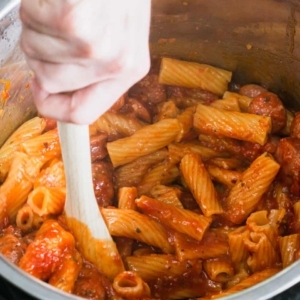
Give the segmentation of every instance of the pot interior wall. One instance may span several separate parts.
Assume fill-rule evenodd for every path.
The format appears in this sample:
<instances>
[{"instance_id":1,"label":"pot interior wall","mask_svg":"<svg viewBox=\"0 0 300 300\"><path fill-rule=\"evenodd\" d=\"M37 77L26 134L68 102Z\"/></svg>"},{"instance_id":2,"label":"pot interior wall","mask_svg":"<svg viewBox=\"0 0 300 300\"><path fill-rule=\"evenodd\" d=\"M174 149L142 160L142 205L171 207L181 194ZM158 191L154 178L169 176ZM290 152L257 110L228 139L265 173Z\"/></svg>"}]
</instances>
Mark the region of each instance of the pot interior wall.
<instances>
[{"instance_id":1,"label":"pot interior wall","mask_svg":"<svg viewBox=\"0 0 300 300\"><path fill-rule=\"evenodd\" d=\"M298 83L300 79L300 1L253 0L249 1L231 0L222 1L218 0L191 0L183 1L165 0L153 2L153 8L151 34L151 51L154 56L164 55L211 64L234 72L233 81L240 83L260 83L272 91L278 93L288 106L298 109L300 108L300 88Z\"/></svg>"}]
</instances>

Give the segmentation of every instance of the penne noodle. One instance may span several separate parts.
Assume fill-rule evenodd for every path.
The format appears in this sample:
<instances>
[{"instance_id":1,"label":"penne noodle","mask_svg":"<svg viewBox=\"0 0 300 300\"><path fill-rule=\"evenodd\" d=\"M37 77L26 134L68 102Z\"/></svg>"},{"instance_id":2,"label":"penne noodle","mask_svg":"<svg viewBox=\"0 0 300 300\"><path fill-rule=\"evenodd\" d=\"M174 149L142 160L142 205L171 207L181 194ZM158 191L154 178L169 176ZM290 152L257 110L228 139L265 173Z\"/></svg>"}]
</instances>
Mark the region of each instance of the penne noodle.
<instances>
[{"instance_id":1,"label":"penne noodle","mask_svg":"<svg viewBox=\"0 0 300 300\"><path fill-rule=\"evenodd\" d=\"M172 205L167 204L145 196L141 196L140 198L136 199L136 203L138 208L142 210L144 213L157 220L162 224L167 227L173 230L180 232L189 236L199 241L201 241L204 234L210 225L212 219L185 209L178 208Z\"/></svg>"},{"instance_id":2,"label":"penne noodle","mask_svg":"<svg viewBox=\"0 0 300 300\"><path fill-rule=\"evenodd\" d=\"M151 255L134 256L130 256L126 258L127 265L130 271L135 272L144 280L148 282L157 278L157 277L162 278L165 276L179 276L187 272L190 267L186 261L181 262L177 260L176 256L168 254L149 254ZM197 267L201 272L202 266L199 260L193 260L189 263L197 265Z\"/></svg>"},{"instance_id":3,"label":"penne noodle","mask_svg":"<svg viewBox=\"0 0 300 300\"><path fill-rule=\"evenodd\" d=\"M117 140L116 141L107 143L107 149L112 162L114 167L120 166L133 161L138 158L156 151L166 146L175 139L179 132L180 128L177 119L165 119L141 129L134 133L132 136Z\"/></svg>"},{"instance_id":4,"label":"penne noodle","mask_svg":"<svg viewBox=\"0 0 300 300\"><path fill-rule=\"evenodd\" d=\"M161 63L159 75L159 81L161 84L181 86L191 88L197 88L209 91L216 94L221 95L227 90L228 84L231 80L232 72L207 65L198 63L179 60L163 57Z\"/></svg>"},{"instance_id":5,"label":"penne noodle","mask_svg":"<svg viewBox=\"0 0 300 300\"><path fill-rule=\"evenodd\" d=\"M18 227L19 228L25 232L27 232L34 229L33 223L34 217L34 213L32 209L29 205L25 204L23 207L18 210L16 218L16 224Z\"/></svg>"},{"instance_id":6,"label":"penne noodle","mask_svg":"<svg viewBox=\"0 0 300 300\"><path fill-rule=\"evenodd\" d=\"M32 208L33 212L42 217L50 215L57 215L62 214L64 207L66 195L66 188L64 187L52 188L48 188L44 186L40 186L36 188L28 195L27 204Z\"/></svg>"},{"instance_id":7,"label":"penne noodle","mask_svg":"<svg viewBox=\"0 0 300 300\"><path fill-rule=\"evenodd\" d=\"M293 114L290 110L286 109L286 124L284 128L280 131L280 133L287 136L290 135L291 127L291 125L293 121L294 117L294 112Z\"/></svg>"},{"instance_id":8,"label":"penne noodle","mask_svg":"<svg viewBox=\"0 0 300 300\"><path fill-rule=\"evenodd\" d=\"M53 129L41 135L26 141L22 143L22 149L26 154L30 156L34 156L43 158L44 163L56 157L59 157L61 153L59 138L57 129Z\"/></svg>"},{"instance_id":9,"label":"penne noodle","mask_svg":"<svg viewBox=\"0 0 300 300\"><path fill-rule=\"evenodd\" d=\"M278 173L280 166L271 156L266 153L264 153L256 159L250 166L249 168L244 171L242 177L235 185L231 190L226 200L225 207L226 205L226 215L228 219L232 222L236 224L241 224L250 214L255 208L262 196L267 190L270 184Z\"/></svg>"},{"instance_id":10,"label":"penne noodle","mask_svg":"<svg viewBox=\"0 0 300 300\"><path fill-rule=\"evenodd\" d=\"M243 173L235 171L231 170L228 170L214 166L210 165L209 164L206 168L212 180L221 183L230 188L232 188L241 178Z\"/></svg>"},{"instance_id":11,"label":"penne noodle","mask_svg":"<svg viewBox=\"0 0 300 300\"><path fill-rule=\"evenodd\" d=\"M155 166L149 171L143 177L137 186L138 194L139 196L144 195L148 195L150 191L155 185L162 184L170 184L180 177L180 172L177 166L168 162L169 161L165 161Z\"/></svg>"},{"instance_id":12,"label":"penne noodle","mask_svg":"<svg viewBox=\"0 0 300 300\"><path fill-rule=\"evenodd\" d=\"M0 193L1 197L6 203L6 207L10 222L14 222L18 211L25 203L29 194L33 187L34 182L39 173L40 169L43 164L39 158L35 157L31 157L21 152L17 152L13 161L7 178L3 184L0 188Z\"/></svg>"},{"instance_id":13,"label":"penne noodle","mask_svg":"<svg viewBox=\"0 0 300 300\"><path fill-rule=\"evenodd\" d=\"M43 168L40 173L36 179L34 183L34 188L36 188L40 186L44 186L50 188L62 188L66 186L65 175L63 163L61 159L54 158L54 159L50 161L48 167L43 166Z\"/></svg>"},{"instance_id":14,"label":"penne noodle","mask_svg":"<svg viewBox=\"0 0 300 300\"><path fill-rule=\"evenodd\" d=\"M217 258L215 259L209 259L204 261L203 263L203 267L205 271L210 278L210 279L214 281L223 283L228 281L234 274L234 269L230 260L222 258Z\"/></svg>"},{"instance_id":15,"label":"penne noodle","mask_svg":"<svg viewBox=\"0 0 300 300\"><path fill-rule=\"evenodd\" d=\"M229 254L229 247L228 243L227 236L223 234L217 233L212 230L208 230L200 242L185 235L175 232L173 235L174 243L177 257L179 261L185 261L189 259L207 259L221 257Z\"/></svg>"},{"instance_id":16,"label":"penne noodle","mask_svg":"<svg viewBox=\"0 0 300 300\"><path fill-rule=\"evenodd\" d=\"M293 205L294 215L294 228L295 232L298 232L300 228L300 201L298 201Z\"/></svg>"},{"instance_id":17,"label":"penne noodle","mask_svg":"<svg viewBox=\"0 0 300 300\"><path fill-rule=\"evenodd\" d=\"M60 267L52 274L48 282L51 285L65 292L70 293L73 291L77 278L82 267L82 259L80 254L75 248L72 253L67 253L67 254L63 256Z\"/></svg>"},{"instance_id":18,"label":"penne noodle","mask_svg":"<svg viewBox=\"0 0 300 300\"><path fill-rule=\"evenodd\" d=\"M168 146L170 161L174 163L174 164L179 163L184 156L185 155L189 153L195 153L200 155L203 161L205 161L211 158L217 157L222 156L220 157L224 157L228 156L228 153L224 153L216 151L207 147L205 147L198 142L190 142L186 143L170 143Z\"/></svg>"},{"instance_id":19,"label":"penne noodle","mask_svg":"<svg viewBox=\"0 0 300 300\"><path fill-rule=\"evenodd\" d=\"M150 196L155 199L162 202L172 205L179 208L183 208L183 206L181 202L180 201L180 197L182 193L180 189L176 187L171 187L163 185L155 185L150 191Z\"/></svg>"},{"instance_id":20,"label":"penne noodle","mask_svg":"<svg viewBox=\"0 0 300 300\"><path fill-rule=\"evenodd\" d=\"M282 263L282 267L285 268L292 264L297 259L296 254L297 250L298 252L300 248L300 234L293 234L291 235L286 236L282 237L279 237L279 245Z\"/></svg>"},{"instance_id":21,"label":"penne noodle","mask_svg":"<svg viewBox=\"0 0 300 300\"><path fill-rule=\"evenodd\" d=\"M256 273L250 276L243 280L242 281L231 288L225 291L218 294L212 296L210 299L214 299L224 297L238 292L248 288L265 280L278 273L281 269L282 268L275 267L273 268L269 268L262 271ZM197 299L202 300L202 298Z\"/></svg>"},{"instance_id":22,"label":"penne noodle","mask_svg":"<svg viewBox=\"0 0 300 300\"><path fill-rule=\"evenodd\" d=\"M102 115L92 124L92 128L94 128L98 132L104 132L108 134L110 140L120 137L130 136L145 126L145 123L144 123L132 115L128 115L107 111Z\"/></svg>"},{"instance_id":23,"label":"penne noodle","mask_svg":"<svg viewBox=\"0 0 300 300\"><path fill-rule=\"evenodd\" d=\"M251 232L248 238L245 239L244 242L246 249L251 253L247 260L247 264L253 273L261 271L268 268L275 267L280 261L279 255L278 255L270 241L264 233Z\"/></svg>"},{"instance_id":24,"label":"penne noodle","mask_svg":"<svg viewBox=\"0 0 300 300\"><path fill-rule=\"evenodd\" d=\"M246 112L248 111L248 108L252 100L252 98L236 93L232 92L226 91L223 96L223 99L227 100L231 99L233 100L237 100L239 104L241 111Z\"/></svg>"},{"instance_id":25,"label":"penne noodle","mask_svg":"<svg viewBox=\"0 0 300 300\"><path fill-rule=\"evenodd\" d=\"M119 209L101 208L101 212L105 220L110 233L112 236L116 236L125 237L137 240L161 249L165 253L173 253L173 247L169 244L168 239L168 234L166 230L158 223L147 216L130 209Z\"/></svg>"},{"instance_id":26,"label":"penne noodle","mask_svg":"<svg viewBox=\"0 0 300 300\"><path fill-rule=\"evenodd\" d=\"M137 197L137 191L136 187L123 187L118 190L118 208L123 209L130 209L135 210L136 208L135 200Z\"/></svg>"},{"instance_id":27,"label":"penne noodle","mask_svg":"<svg viewBox=\"0 0 300 300\"><path fill-rule=\"evenodd\" d=\"M193 106L185 109L177 118L180 127L180 131L178 135L175 139L175 142L181 142L185 137L191 130L193 127L193 118L196 108L197 107Z\"/></svg>"},{"instance_id":28,"label":"penne noodle","mask_svg":"<svg viewBox=\"0 0 300 300\"><path fill-rule=\"evenodd\" d=\"M238 100L235 98L224 98L226 99L217 100L213 101L210 105L212 107L224 110L230 111L234 111L241 112Z\"/></svg>"},{"instance_id":29,"label":"penne noodle","mask_svg":"<svg viewBox=\"0 0 300 300\"><path fill-rule=\"evenodd\" d=\"M249 240L250 231L245 227L247 226L241 226L243 227L239 227L233 231L228 234L228 241L230 252L231 259L234 265L236 270L238 270L241 264L243 264L247 259L249 255L249 253L244 244L244 241L247 237Z\"/></svg>"},{"instance_id":30,"label":"penne noodle","mask_svg":"<svg viewBox=\"0 0 300 300\"><path fill-rule=\"evenodd\" d=\"M140 182L142 178L147 172L150 168L166 159L168 155L168 151L165 147L154 152L136 159L131 162L121 166L115 169L114 173L115 181L115 188L117 189L123 187L127 187L136 186Z\"/></svg>"},{"instance_id":31,"label":"penne noodle","mask_svg":"<svg viewBox=\"0 0 300 300\"><path fill-rule=\"evenodd\" d=\"M160 105L158 107L158 112L154 119L156 123L157 122L160 121L164 119L172 118L176 118L179 115L180 111L177 107L175 103L171 100L164 102Z\"/></svg>"},{"instance_id":32,"label":"penne noodle","mask_svg":"<svg viewBox=\"0 0 300 300\"><path fill-rule=\"evenodd\" d=\"M192 153L185 155L182 159L180 165L180 169L186 183L205 216L209 217L215 214L222 214L223 210L218 198L216 191L209 175L199 155Z\"/></svg>"},{"instance_id":33,"label":"penne noodle","mask_svg":"<svg viewBox=\"0 0 300 300\"><path fill-rule=\"evenodd\" d=\"M243 161L235 157L225 158L216 157L209 160L209 164L227 170L241 169L245 167L244 166Z\"/></svg>"},{"instance_id":34,"label":"penne noodle","mask_svg":"<svg viewBox=\"0 0 300 300\"><path fill-rule=\"evenodd\" d=\"M45 129L46 123L43 118L36 117L26 122L17 129L8 139L0 149L0 183L5 179L7 175L14 156L15 152L21 151L22 147L22 143L35 137L40 136L44 129Z\"/></svg>"},{"instance_id":35,"label":"penne noodle","mask_svg":"<svg viewBox=\"0 0 300 300\"><path fill-rule=\"evenodd\" d=\"M226 111L209 106L198 104L194 118L194 127L201 133L214 135L220 137L227 137L259 144L263 145L267 142L268 135L271 131L271 118L269 117L232 111Z\"/></svg>"},{"instance_id":36,"label":"penne noodle","mask_svg":"<svg viewBox=\"0 0 300 300\"><path fill-rule=\"evenodd\" d=\"M143 298L143 299L151 296L150 289L147 283L144 282L139 275L138 275L134 272L128 271L124 271L116 276L113 281L113 287L118 294L119 295L126 298L130 299Z\"/></svg>"}]
</instances>

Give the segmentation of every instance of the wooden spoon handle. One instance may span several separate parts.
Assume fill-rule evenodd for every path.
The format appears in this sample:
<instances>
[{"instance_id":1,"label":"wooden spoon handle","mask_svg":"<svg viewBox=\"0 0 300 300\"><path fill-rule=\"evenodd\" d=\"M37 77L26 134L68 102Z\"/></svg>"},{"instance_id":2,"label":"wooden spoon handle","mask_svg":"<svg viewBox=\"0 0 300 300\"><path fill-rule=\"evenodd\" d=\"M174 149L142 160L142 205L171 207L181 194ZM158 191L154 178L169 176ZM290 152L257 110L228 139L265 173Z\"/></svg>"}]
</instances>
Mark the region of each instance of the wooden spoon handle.
<instances>
[{"instance_id":1,"label":"wooden spoon handle","mask_svg":"<svg viewBox=\"0 0 300 300\"><path fill-rule=\"evenodd\" d=\"M108 278L113 279L116 275L124 270L123 264L117 249L113 241L101 214L94 193L92 180L91 159L89 143L89 128L85 125L80 125L58 122L58 128L60 137L63 161L65 167L67 194L65 206L66 219L69 228L74 235L78 243L78 247L86 259L95 264Z\"/></svg>"}]
</instances>

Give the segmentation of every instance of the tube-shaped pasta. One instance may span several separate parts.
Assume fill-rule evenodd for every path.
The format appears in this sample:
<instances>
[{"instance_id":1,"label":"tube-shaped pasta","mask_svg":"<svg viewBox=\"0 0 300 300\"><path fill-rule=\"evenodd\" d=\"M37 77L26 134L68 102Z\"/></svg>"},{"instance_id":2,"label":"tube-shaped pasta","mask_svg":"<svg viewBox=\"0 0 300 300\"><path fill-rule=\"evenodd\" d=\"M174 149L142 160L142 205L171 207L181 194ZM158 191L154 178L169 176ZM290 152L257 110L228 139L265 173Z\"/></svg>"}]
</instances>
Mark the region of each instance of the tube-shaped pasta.
<instances>
[{"instance_id":1,"label":"tube-shaped pasta","mask_svg":"<svg viewBox=\"0 0 300 300\"><path fill-rule=\"evenodd\" d=\"M173 247L169 244L168 239L168 234L166 230L158 223L147 216L130 209L119 209L101 208L101 212L105 220L111 235L131 238L162 249L163 252L168 253L173 253Z\"/></svg>"},{"instance_id":2,"label":"tube-shaped pasta","mask_svg":"<svg viewBox=\"0 0 300 300\"><path fill-rule=\"evenodd\" d=\"M250 232L249 231L246 227L247 226L241 226L243 227L239 227L233 231L228 234L228 240L230 252L231 259L234 265L236 270L238 270L240 265L241 264L246 261L249 255L249 253L244 244L244 240L247 238L249 239Z\"/></svg>"},{"instance_id":3,"label":"tube-shaped pasta","mask_svg":"<svg viewBox=\"0 0 300 300\"><path fill-rule=\"evenodd\" d=\"M249 238L246 238L244 241L245 246L250 253L250 255L247 260L247 264L253 273L263 270L267 268L273 267L280 261L278 253L275 250L273 246L265 234L261 233L251 232Z\"/></svg>"},{"instance_id":4,"label":"tube-shaped pasta","mask_svg":"<svg viewBox=\"0 0 300 300\"><path fill-rule=\"evenodd\" d=\"M139 209L140 209L146 214L158 220L164 225L174 230L185 234L199 241L201 241L204 234L210 225L212 219L185 209L178 208L172 205L167 204L145 196L143 196L137 199L136 198L136 203Z\"/></svg>"},{"instance_id":5,"label":"tube-shaped pasta","mask_svg":"<svg viewBox=\"0 0 300 300\"><path fill-rule=\"evenodd\" d=\"M169 161L165 161L155 166L147 173L144 176L139 183L137 187L139 196L144 195L148 195L152 187L153 187L158 184L170 184L180 177L180 172L177 166L168 162Z\"/></svg>"},{"instance_id":6,"label":"tube-shaped pasta","mask_svg":"<svg viewBox=\"0 0 300 300\"><path fill-rule=\"evenodd\" d=\"M137 197L137 191L136 187L123 187L118 190L118 208L123 209L131 209L135 210L136 208L135 200Z\"/></svg>"},{"instance_id":7,"label":"tube-shaped pasta","mask_svg":"<svg viewBox=\"0 0 300 300\"><path fill-rule=\"evenodd\" d=\"M23 205L26 201L28 195L32 189L34 180L38 175L41 167L44 163L37 157L31 157L21 152L17 152L11 165L9 173L4 183L0 188L0 193L4 200L5 199L7 211L10 221L10 222L14 222L18 211Z\"/></svg>"},{"instance_id":8,"label":"tube-shaped pasta","mask_svg":"<svg viewBox=\"0 0 300 300\"><path fill-rule=\"evenodd\" d=\"M200 242L185 235L176 232L173 236L176 253L179 261L185 261L189 259L194 259L198 258L201 259L205 259L214 258L226 255L229 253L229 249L228 242L226 237L210 230L208 230Z\"/></svg>"},{"instance_id":9,"label":"tube-shaped pasta","mask_svg":"<svg viewBox=\"0 0 300 300\"><path fill-rule=\"evenodd\" d=\"M232 92L226 91L223 96L223 99L232 99L237 100L241 109L241 111L246 112L248 111L248 108L252 100L252 98L248 97L247 96Z\"/></svg>"},{"instance_id":10,"label":"tube-shaped pasta","mask_svg":"<svg viewBox=\"0 0 300 300\"><path fill-rule=\"evenodd\" d=\"M226 70L213 67L213 66L191 62L173 59L164 57L161 62L161 66L159 76L159 82L163 84L181 86L191 88L198 88L209 91L216 94L221 95L228 89L228 84L231 80L232 72Z\"/></svg>"},{"instance_id":11,"label":"tube-shaped pasta","mask_svg":"<svg viewBox=\"0 0 300 300\"><path fill-rule=\"evenodd\" d=\"M41 216L45 216L53 214L54 215L60 215L63 211L66 195L66 188L64 187L52 188L48 188L43 186L39 186L32 191L28 196L27 203L37 215Z\"/></svg>"},{"instance_id":12,"label":"tube-shaped pasta","mask_svg":"<svg viewBox=\"0 0 300 300\"><path fill-rule=\"evenodd\" d=\"M146 283L142 280L140 276L133 272L129 271L124 271L116 276L113 281L113 287L118 294L122 297L124 297L130 299L143 298L143 299L151 296L150 289L147 283Z\"/></svg>"},{"instance_id":13,"label":"tube-shaped pasta","mask_svg":"<svg viewBox=\"0 0 300 300\"><path fill-rule=\"evenodd\" d=\"M43 158L44 163L54 158L55 157L59 157L61 153L61 152L59 139L57 127L56 129L51 130L41 135L26 141L22 143L22 150L27 154L30 156L34 156Z\"/></svg>"},{"instance_id":14,"label":"tube-shaped pasta","mask_svg":"<svg viewBox=\"0 0 300 300\"><path fill-rule=\"evenodd\" d=\"M180 130L179 124L177 119L165 119L151 125L145 127L135 132L132 136L121 139L111 142L107 143L107 149L112 162L115 167L128 163L140 157L151 153L160 149L164 147L174 140L178 134Z\"/></svg>"},{"instance_id":15,"label":"tube-shaped pasta","mask_svg":"<svg viewBox=\"0 0 300 300\"><path fill-rule=\"evenodd\" d=\"M279 237L279 245L283 268L285 268L291 264L296 260L295 255L296 251L298 251L300 247L300 234L294 234L286 236L283 237Z\"/></svg>"},{"instance_id":16,"label":"tube-shaped pasta","mask_svg":"<svg viewBox=\"0 0 300 300\"><path fill-rule=\"evenodd\" d=\"M208 165L207 168L206 168L212 180L223 184L231 188L241 179L242 175L242 173L237 171L229 170L228 170L211 165Z\"/></svg>"},{"instance_id":17,"label":"tube-shaped pasta","mask_svg":"<svg viewBox=\"0 0 300 300\"><path fill-rule=\"evenodd\" d=\"M61 159L60 159L55 158L50 161L49 160L49 165L46 167L44 166L34 183L34 188L36 188L40 186L44 186L50 188L57 188L61 187L62 188L66 186L65 175L63 163Z\"/></svg>"},{"instance_id":18,"label":"tube-shaped pasta","mask_svg":"<svg viewBox=\"0 0 300 300\"><path fill-rule=\"evenodd\" d=\"M132 115L128 116L124 114L116 113L109 111L107 111L95 121L92 125L99 132L106 132L110 138L116 139L114 138L121 136L129 136L131 135L145 126L145 124L141 121Z\"/></svg>"},{"instance_id":19,"label":"tube-shaped pasta","mask_svg":"<svg viewBox=\"0 0 300 300\"><path fill-rule=\"evenodd\" d=\"M228 281L234 274L234 269L232 264L229 259L217 258L213 259L209 259L204 261L203 263L203 267L210 279L217 282L221 282L223 283Z\"/></svg>"},{"instance_id":20,"label":"tube-shaped pasta","mask_svg":"<svg viewBox=\"0 0 300 300\"><path fill-rule=\"evenodd\" d=\"M293 205L294 213L294 228L295 232L298 232L300 228L300 201L298 201Z\"/></svg>"},{"instance_id":21,"label":"tube-shaped pasta","mask_svg":"<svg viewBox=\"0 0 300 300\"><path fill-rule=\"evenodd\" d=\"M22 208L19 209L16 218L16 226L25 232L27 232L33 229L33 225L34 213L32 209L29 205L25 204Z\"/></svg>"},{"instance_id":22,"label":"tube-shaped pasta","mask_svg":"<svg viewBox=\"0 0 300 300\"><path fill-rule=\"evenodd\" d=\"M190 260L191 265L187 264L187 261L179 262L176 256L163 254L149 254L151 255L131 256L127 257L126 260L129 270L135 272L144 280L148 282L157 278L162 278L165 276L179 276L185 273L190 269L192 265L196 265L200 272L202 267L201 260Z\"/></svg>"},{"instance_id":23,"label":"tube-shaped pasta","mask_svg":"<svg viewBox=\"0 0 300 300\"><path fill-rule=\"evenodd\" d=\"M36 117L21 125L8 139L0 149L0 183L4 180L7 175L15 153L17 151L21 151L21 145L24 141L29 140L35 137L40 135L43 131L45 129L46 123L43 118Z\"/></svg>"},{"instance_id":24,"label":"tube-shaped pasta","mask_svg":"<svg viewBox=\"0 0 300 300\"><path fill-rule=\"evenodd\" d=\"M79 252L75 249L70 253L67 253L67 254L63 256L60 267L52 274L48 282L51 285L65 292L70 293L73 291L77 277L82 267L82 258Z\"/></svg>"},{"instance_id":25,"label":"tube-shaped pasta","mask_svg":"<svg viewBox=\"0 0 300 300\"><path fill-rule=\"evenodd\" d=\"M155 122L160 121L167 118L175 118L179 115L180 111L177 107L175 103L171 100L169 100L169 101L161 103L161 105L158 105L158 112L155 117Z\"/></svg>"},{"instance_id":26,"label":"tube-shaped pasta","mask_svg":"<svg viewBox=\"0 0 300 300\"><path fill-rule=\"evenodd\" d=\"M261 197L268 189L270 184L278 173L280 166L269 154L263 153L254 161L252 163L249 168L244 171L241 180L239 180L231 190L226 200L226 215L228 219L232 222L236 224L241 224L255 208Z\"/></svg>"},{"instance_id":27,"label":"tube-shaped pasta","mask_svg":"<svg viewBox=\"0 0 300 300\"><path fill-rule=\"evenodd\" d=\"M155 185L150 191L150 195L157 200L168 204L173 205L179 208L183 208L183 206L181 202L180 201L180 196L182 193L179 189L175 187L171 187L163 185Z\"/></svg>"},{"instance_id":28,"label":"tube-shaped pasta","mask_svg":"<svg viewBox=\"0 0 300 300\"><path fill-rule=\"evenodd\" d=\"M225 98L227 99L222 99L214 101L209 105L212 107L213 107L224 110L230 111L234 111L241 112L238 100L235 98Z\"/></svg>"},{"instance_id":29,"label":"tube-shaped pasta","mask_svg":"<svg viewBox=\"0 0 300 300\"><path fill-rule=\"evenodd\" d=\"M262 211L258 211L253 213L248 217L246 222L247 226L248 229L252 232L262 233L266 235L266 236L277 251L277 241L279 233L278 232L278 228L281 223L282 220L285 215L285 211L286 210L282 209L280 210L271 210L272 214L270 213L272 220L269 219L268 213L266 210Z\"/></svg>"},{"instance_id":30,"label":"tube-shaped pasta","mask_svg":"<svg viewBox=\"0 0 300 300\"><path fill-rule=\"evenodd\" d=\"M170 161L174 163L179 163L184 156L186 154L191 152L194 153L199 154L204 161L210 159L210 158L219 157L219 156L224 157L228 156L228 153L216 151L213 149L206 147L202 145L198 142L190 142L186 143L172 143L168 145L168 149L169 153Z\"/></svg>"},{"instance_id":31,"label":"tube-shaped pasta","mask_svg":"<svg viewBox=\"0 0 300 300\"><path fill-rule=\"evenodd\" d=\"M115 186L117 189L121 187L130 186L136 186L140 182L142 178L147 172L149 168L163 161L168 156L168 152L166 148L162 148L154 152L136 159L131 162L121 166L115 169L114 175L115 179Z\"/></svg>"},{"instance_id":32,"label":"tube-shaped pasta","mask_svg":"<svg viewBox=\"0 0 300 300\"><path fill-rule=\"evenodd\" d=\"M256 273L250 276L243 280L239 283L235 285L231 288L225 291L218 294L212 296L211 299L215 299L231 295L232 294L241 291L257 284L276 274L280 271L281 271L281 268L277 268L275 267L273 268L269 268L262 271Z\"/></svg>"},{"instance_id":33,"label":"tube-shaped pasta","mask_svg":"<svg viewBox=\"0 0 300 300\"><path fill-rule=\"evenodd\" d=\"M193 125L193 118L196 108L196 106L192 106L185 109L177 118L180 128L181 128L179 133L175 140L175 142L181 142L191 129L192 129Z\"/></svg>"},{"instance_id":34,"label":"tube-shaped pasta","mask_svg":"<svg viewBox=\"0 0 300 300\"><path fill-rule=\"evenodd\" d=\"M232 111L226 111L205 105L199 104L197 107L194 117L194 126L202 133L233 138L263 145L266 143L268 136L271 130L271 118L269 117Z\"/></svg>"},{"instance_id":35,"label":"tube-shaped pasta","mask_svg":"<svg viewBox=\"0 0 300 300\"><path fill-rule=\"evenodd\" d=\"M207 217L211 216L215 214L222 214L223 210L218 198L216 191L209 175L202 161L200 156L194 153L189 153L184 156L181 161L180 165L180 169L186 183L190 190L200 207L204 215Z\"/></svg>"}]
</instances>

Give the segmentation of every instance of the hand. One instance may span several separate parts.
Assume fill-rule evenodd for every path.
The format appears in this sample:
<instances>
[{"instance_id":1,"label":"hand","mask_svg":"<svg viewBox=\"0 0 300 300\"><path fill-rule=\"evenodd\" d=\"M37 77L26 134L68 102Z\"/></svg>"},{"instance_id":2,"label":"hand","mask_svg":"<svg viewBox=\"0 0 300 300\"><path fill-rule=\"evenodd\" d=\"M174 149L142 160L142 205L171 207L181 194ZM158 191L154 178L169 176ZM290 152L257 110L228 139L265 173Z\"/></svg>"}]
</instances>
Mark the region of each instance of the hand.
<instances>
[{"instance_id":1,"label":"hand","mask_svg":"<svg viewBox=\"0 0 300 300\"><path fill-rule=\"evenodd\" d=\"M28 64L35 75L31 85L36 106L42 115L62 121L80 124L90 124L114 104L117 99L135 83L147 74L150 64L148 43L149 33L151 4L149 0L29 0L21 0L20 16L23 23L23 29L21 37L21 46L26 56Z\"/></svg>"}]
</instances>

